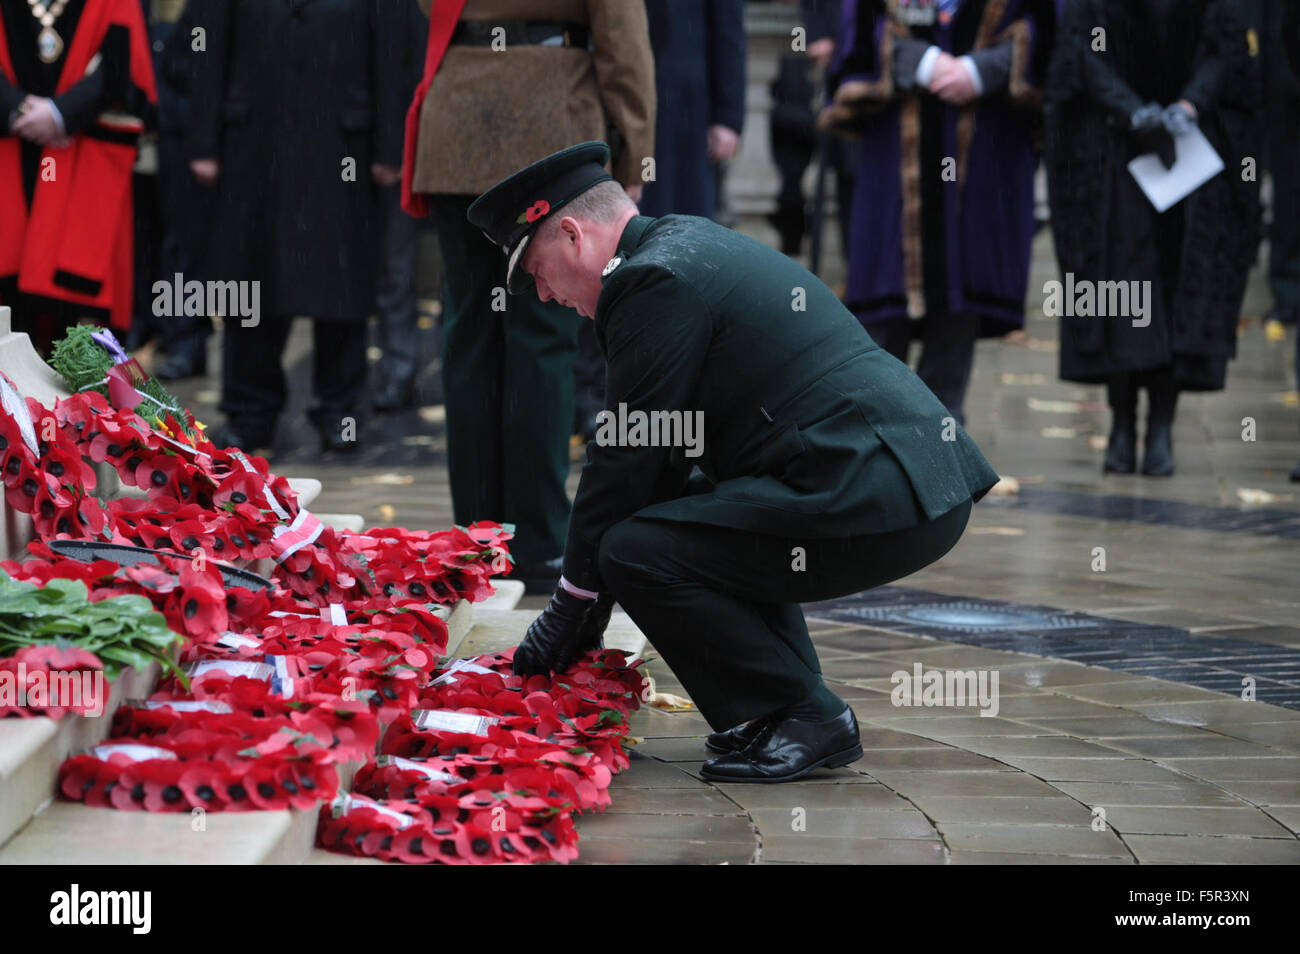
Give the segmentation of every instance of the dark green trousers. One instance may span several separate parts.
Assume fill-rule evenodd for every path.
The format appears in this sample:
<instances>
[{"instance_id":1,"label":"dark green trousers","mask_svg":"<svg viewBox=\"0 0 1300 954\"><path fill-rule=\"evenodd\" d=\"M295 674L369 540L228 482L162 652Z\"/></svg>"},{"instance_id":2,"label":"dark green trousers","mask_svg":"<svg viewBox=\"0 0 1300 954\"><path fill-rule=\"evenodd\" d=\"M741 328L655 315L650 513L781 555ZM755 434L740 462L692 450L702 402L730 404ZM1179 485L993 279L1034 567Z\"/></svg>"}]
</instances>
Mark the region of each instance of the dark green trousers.
<instances>
[{"instance_id":1,"label":"dark green trousers","mask_svg":"<svg viewBox=\"0 0 1300 954\"><path fill-rule=\"evenodd\" d=\"M969 501L934 520L903 530L838 539L795 539L735 529L633 516L613 526L602 538L598 565L605 584L673 671L712 727L719 731L801 702L823 685L820 665L799 604L844 596L898 580L938 560L951 549L965 529L972 507Z\"/></svg>"},{"instance_id":2,"label":"dark green trousers","mask_svg":"<svg viewBox=\"0 0 1300 954\"><path fill-rule=\"evenodd\" d=\"M510 547L517 563L535 563L559 556L563 550L571 504L565 491L574 400L573 372L580 315L553 302L541 303L535 294L512 296L505 293L506 257L464 217L472 196L433 196L433 217L443 258L443 361L449 476L455 521L461 525L484 519L515 524L516 536Z\"/></svg>"}]
</instances>

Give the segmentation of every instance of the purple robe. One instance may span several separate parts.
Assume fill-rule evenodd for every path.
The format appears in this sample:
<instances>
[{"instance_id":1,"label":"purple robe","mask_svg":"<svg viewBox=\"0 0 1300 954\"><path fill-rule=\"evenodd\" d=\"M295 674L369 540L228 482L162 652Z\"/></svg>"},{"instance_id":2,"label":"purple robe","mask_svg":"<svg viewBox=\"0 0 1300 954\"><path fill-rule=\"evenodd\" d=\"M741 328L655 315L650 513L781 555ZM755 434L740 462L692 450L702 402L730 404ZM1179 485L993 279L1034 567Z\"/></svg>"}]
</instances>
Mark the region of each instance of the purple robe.
<instances>
[{"instance_id":1,"label":"purple robe","mask_svg":"<svg viewBox=\"0 0 1300 954\"><path fill-rule=\"evenodd\" d=\"M822 118L824 128L835 128L862 141L853 198L846 302L865 325L906 316L941 321L948 313L978 316L981 336L1001 335L1022 326L1031 245L1035 229L1033 188L1043 82L1055 21L1055 0L963 0L953 16L928 27L909 27L894 19L879 0L844 0L837 55L831 69L835 93ZM966 107L951 107L919 86L901 90L893 75L894 36L923 41L955 56L1008 45L1010 72Z\"/></svg>"}]
</instances>

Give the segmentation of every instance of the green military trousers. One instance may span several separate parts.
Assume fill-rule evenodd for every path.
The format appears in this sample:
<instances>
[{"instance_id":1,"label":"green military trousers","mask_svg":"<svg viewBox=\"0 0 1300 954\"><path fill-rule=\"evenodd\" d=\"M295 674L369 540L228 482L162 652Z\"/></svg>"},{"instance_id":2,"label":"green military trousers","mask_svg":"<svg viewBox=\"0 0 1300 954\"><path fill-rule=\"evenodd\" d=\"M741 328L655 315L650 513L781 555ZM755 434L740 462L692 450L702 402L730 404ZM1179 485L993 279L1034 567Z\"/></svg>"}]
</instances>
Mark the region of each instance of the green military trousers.
<instances>
[{"instance_id":1,"label":"green military trousers","mask_svg":"<svg viewBox=\"0 0 1300 954\"><path fill-rule=\"evenodd\" d=\"M465 219L472 196L433 195L432 214L444 262L443 287L443 361L449 476L455 522L461 525L484 519L515 524L516 536L510 547L517 564L537 563L559 556L563 550L571 504L565 491L574 400L573 372L580 315L553 302L543 303L534 294L511 296L506 293L506 257Z\"/></svg>"},{"instance_id":2,"label":"green military trousers","mask_svg":"<svg viewBox=\"0 0 1300 954\"><path fill-rule=\"evenodd\" d=\"M844 596L891 582L937 561L955 545L969 520L972 504L968 501L939 517L910 528L838 539L798 539L724 527L633 516L617 524L602 536L598 564L604 583L675 674L714 730L723 730L801 702L824 687L820 666L799 604Z\"/></svg>"}]
</instances>

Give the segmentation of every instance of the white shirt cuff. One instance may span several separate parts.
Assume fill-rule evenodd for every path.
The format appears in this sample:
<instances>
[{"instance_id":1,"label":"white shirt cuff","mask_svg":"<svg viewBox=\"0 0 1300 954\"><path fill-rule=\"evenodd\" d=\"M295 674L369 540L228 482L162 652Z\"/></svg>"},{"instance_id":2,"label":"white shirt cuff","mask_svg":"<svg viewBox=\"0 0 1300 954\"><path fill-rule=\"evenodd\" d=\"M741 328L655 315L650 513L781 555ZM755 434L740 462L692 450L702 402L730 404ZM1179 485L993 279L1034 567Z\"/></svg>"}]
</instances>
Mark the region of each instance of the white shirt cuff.
<instances>
[{"instance_id":1,"label":"white shirt cuff","mask_svg":"<svg viewBox=\"0 0 1300 954\"><path fill-rule=\"evenodd\" d=\"M917 68L916 79L917 85L928 89L937 60L942 52L938 46L931 45L923 55Z\"/></svg>"},{"instance_id":2,"label":"white shirt cuff","mask_svg":"<svg viewBox=\"0 0 1300 954\"><path fill-rule=\"evenodd\" d=\"M52 98L48 99L50 108L60 128L60 133L66 136L66 124L60 111Z\"/></svg>"},{"instance_id":3,"label":"white shirt cuff","mask_svg":"<svg viewBox=\"0 0 1300 954\"><path fill-rule=\"evenodd\" d=\"M982 80L980 76L978 68L974 60L970 56L966 55L959 58L959 62L966 68L970 76L977 96L982 95L984 91Z\"/></svg>"},{"instance_id":4,"label":"white shirt cuff","mask_svg":"<svg viewBox=\"0 0 1300 954\"><path fill-rule=\"evenodd\" d=\"M565 590L571 594L580 598L589 600L598 598L599 593L580 588L571 583L565 578L561 576L558 584Z\"/></svg>"}]
</instances>

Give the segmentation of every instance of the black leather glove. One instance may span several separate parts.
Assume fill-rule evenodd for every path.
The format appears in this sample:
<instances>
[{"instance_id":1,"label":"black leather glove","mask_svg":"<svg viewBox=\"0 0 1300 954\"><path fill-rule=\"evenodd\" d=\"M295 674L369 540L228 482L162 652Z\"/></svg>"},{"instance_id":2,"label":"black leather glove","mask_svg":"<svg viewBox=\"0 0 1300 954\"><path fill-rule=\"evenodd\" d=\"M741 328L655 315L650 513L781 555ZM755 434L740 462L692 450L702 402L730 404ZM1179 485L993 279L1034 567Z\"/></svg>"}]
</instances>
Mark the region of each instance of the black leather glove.
<instances>
[{"instance_id":1,"label":"black leather glove","mask_svg":"<svg viewBox=\"0 0 1300 954\"><path fill-rule=\"evenodd\" d=\"M562 661L571 660L584 634L584 624L595 601L582 599L558 586L544 611L529 626L525 638L516 649L513 666L515 675L527 676L563 670Z\"/></svg>"},{"instance_id":2,"label":"black leather glove","mask_svg":"<svg viewBox=\"0 0 1300 954\"><path fill-rule=\"evenodd\" d=\"M1162 114L1162 123L1171 136L1177 137L1187 134L1196 128L1197 123L1191 112L1177 102L1166 107Z\"/></svg>"},{"instance_id":3,"label":"black leather glove","mask_svg":"<svg viewBox=\"0 0 1300 954\"><path fill-rule=\"evenodd\" d=\"M594 600L588 601L588 611L572 650L558 660L555 668L556 672L567 671L574 659L590 651L603 648L603 634L608 624L615 601L613 596L608 591L601 594Z\"/></svg>"},{"instance_id":4,"label":"black leather glove","mask_svg":"<svg viewBox=\"0 0 1300 954\"><path fill-rule=\"evenodd\" d=\"M1173 139L1163 120L1164 110L1156 103L1150 103L1134 111L1130 118L1130 137L1139 156L1155 152L1166 169L1171 168L1177 155Z\"/></svg>"}]
</instances>

